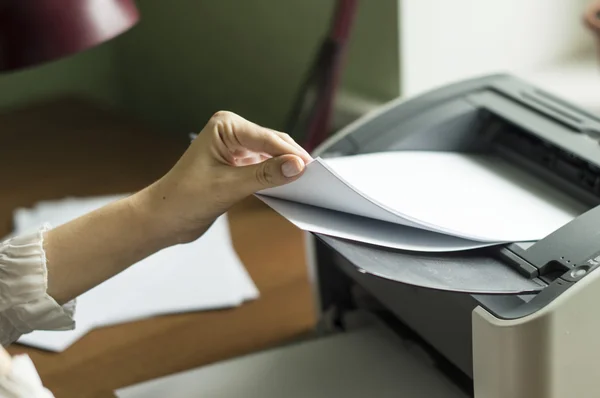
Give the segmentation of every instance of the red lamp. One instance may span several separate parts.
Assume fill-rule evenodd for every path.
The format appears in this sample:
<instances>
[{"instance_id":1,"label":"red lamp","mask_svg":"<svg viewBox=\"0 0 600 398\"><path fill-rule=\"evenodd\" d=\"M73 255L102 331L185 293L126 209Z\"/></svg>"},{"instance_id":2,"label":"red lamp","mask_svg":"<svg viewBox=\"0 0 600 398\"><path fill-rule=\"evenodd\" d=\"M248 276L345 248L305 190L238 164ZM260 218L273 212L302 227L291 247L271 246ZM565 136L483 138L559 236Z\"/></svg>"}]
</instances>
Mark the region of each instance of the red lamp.
<instances>
[{"instance_id":1,"label":"red lamp","mask_svg":"<svg viewBox=\"0 0 600 398\"><path fill-rule=\"evenodd\" d=\"M126 31L136 24L139 19L139 13L133 0L0 0L0 72L20 69L58 59L98 45L113 38Z\"/></svg>"},{"instance_id":2,"label":"red lamp","mask_svg":"<svg viewBox=\"0 0 600 398\"><path fill-rule=\"evenodd\" d=\"M348 44L354 19L356 14L358 0L336 0L336 7L328 34L325 38L310 70L295 99L289 118L286 129L293 137L301 134L305 135L303 146L311 152L326 139L329 131L335 95L343 67L343 60ZM317 91L313 99L312 90Z\"/></svg>"}]
</instances>

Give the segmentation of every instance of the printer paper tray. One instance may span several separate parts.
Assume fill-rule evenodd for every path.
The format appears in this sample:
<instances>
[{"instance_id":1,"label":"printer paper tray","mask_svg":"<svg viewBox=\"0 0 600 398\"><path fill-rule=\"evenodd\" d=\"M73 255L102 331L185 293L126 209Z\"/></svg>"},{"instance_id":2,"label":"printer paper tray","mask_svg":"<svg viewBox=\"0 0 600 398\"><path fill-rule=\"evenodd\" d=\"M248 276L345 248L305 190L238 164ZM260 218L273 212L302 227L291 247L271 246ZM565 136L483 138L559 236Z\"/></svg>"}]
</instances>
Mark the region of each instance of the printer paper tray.
<instances>
[{"instance_id":1,"label":"printer paper tray","mask_svg":"<svg viewBox=\"0 0 600 398\"><path fill-rule=\"evenodd\" d=\"M484 251L470 251L451 253L419 253L407 252L354 242L318 234L318 238L351 264L362 272L405 284L426 288L474 294L515 294L536 293L547 287L546 283L538 279L530 279L522 275L517 271Z\"/></svg>"}]
</instances>

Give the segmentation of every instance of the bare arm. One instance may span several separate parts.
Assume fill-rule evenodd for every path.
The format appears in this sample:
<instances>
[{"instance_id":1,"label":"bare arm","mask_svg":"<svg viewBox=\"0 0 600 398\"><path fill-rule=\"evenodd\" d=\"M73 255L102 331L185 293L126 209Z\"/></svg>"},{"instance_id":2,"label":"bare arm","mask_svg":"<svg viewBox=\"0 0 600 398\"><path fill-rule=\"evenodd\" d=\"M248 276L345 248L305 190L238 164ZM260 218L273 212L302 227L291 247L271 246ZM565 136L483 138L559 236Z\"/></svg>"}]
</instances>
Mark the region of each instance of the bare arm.
<instances>
[{"instance_id":1,"label":"bare arm","mask_svg":"<svg viewBox=\"0 0 600 398\"><path fill-rule=\"evenodd\" d=\"M130 197L122 199L47 232L44 241L44 248L46 252L48 275L48 292L60 305L64 304L144 258L174 243L166 228L162 227L148 200L143 196L148 196L145 190Z\"/></svg>"},{"instance_id":2,"label":"bare arm","mask_svg":"<svg viewBox=\"0 0 600 398\"><path fill-rule=\"evenodd\" d=\"M212 118L171 171L153 185L127 198L117 201L68 223L46 232L44 243L48 265L48 292L60 305L67 302L115 275L142 259L168 246L191 241L202 235L214 220L243 198L265 188L284 184L299 177L310 157L304 150L286 135L256 125L228 112L219 112Z\"/></svg>"}]
</instances>

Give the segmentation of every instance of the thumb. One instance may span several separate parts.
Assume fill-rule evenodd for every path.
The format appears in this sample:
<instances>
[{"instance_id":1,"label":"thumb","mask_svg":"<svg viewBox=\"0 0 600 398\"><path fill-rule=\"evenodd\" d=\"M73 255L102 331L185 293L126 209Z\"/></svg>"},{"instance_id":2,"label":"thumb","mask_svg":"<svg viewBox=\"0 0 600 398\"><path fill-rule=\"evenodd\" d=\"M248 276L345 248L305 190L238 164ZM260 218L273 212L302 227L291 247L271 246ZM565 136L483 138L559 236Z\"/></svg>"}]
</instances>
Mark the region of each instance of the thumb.
<instances>
[{"instance_id":1,"label":"thumb","mask_svg":"<svg viewBox=\"0 0 600 398\"><path fill-rule=\"evenodd\" d=\"M304 161L296 155L287 154L281 156L275 157L254 165L240 167L242 168L240 177L242 178L241 184L247 192L252 193L268 188L279 186L293 181L300 177L304 171L305 167Z\"/></svg>"}]
</instances>

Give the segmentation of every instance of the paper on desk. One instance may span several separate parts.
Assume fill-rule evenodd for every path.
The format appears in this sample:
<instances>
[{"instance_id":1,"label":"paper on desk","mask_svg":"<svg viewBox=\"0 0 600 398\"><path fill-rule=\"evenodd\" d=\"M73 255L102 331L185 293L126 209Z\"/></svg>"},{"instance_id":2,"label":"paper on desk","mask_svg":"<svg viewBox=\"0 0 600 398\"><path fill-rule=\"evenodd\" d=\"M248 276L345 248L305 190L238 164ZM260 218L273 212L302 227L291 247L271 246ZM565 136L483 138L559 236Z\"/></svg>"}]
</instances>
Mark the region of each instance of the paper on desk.
<instances>
[{"instance_id":1,"label":"paper on desk","mask_svg":"<svg viewBox=\"0 0 600 398\"><path fill-rule=\"evenodd\" d=\"M258 198L272 197L409 227L390 232L385 239L373 238L378 234L372 231L367 235L363 232L354 236L356 240L410 250L420 247L423 251L441 251L432 235L408 236L415 228L466 240L462 249L514 241L535 241L541 239L585 211L583 207L566 195L495 156L448 152L398 151L325 159L317 158L308 165L303 176L295 182L259 192ZM316 218L295 209L295 214L280 207L278 211L284 216L304 223L304 229L315 232L328 229L329 235L348 238L348 232L342 229L339 222L330 222L335 216L329 211ZM462 243L455 241L452 246L458 251ZM365 225L363 229L371 229Z\"/></svg>"},{"instance_id":2,"label":"paper on desk","mask_svg":"<svg viewBox=\"0 0 600 398\"><path fill-rule=\"evenodd\" d=\"M54 351L62 351L91 330L98 327L141 319L163 314L233 307L258 297L258 291L233 248L226 215L218 219L202 237L194 242L167 248L143 260L102 284L79 297L76 314L77 329L72 331L37 331L21 337L20 343ZM15 214L16 233L22 233L36 228L43 222L49 222L55 226L93 210L121 197L120 195L85 199L69 198L61 201L41 203L33 209L20 209Z\"/></svg>"}]
</instances>

